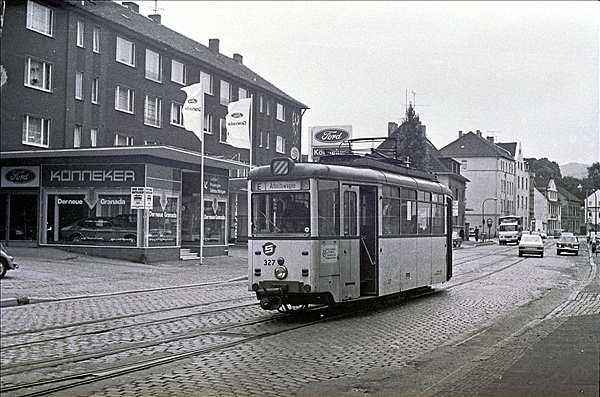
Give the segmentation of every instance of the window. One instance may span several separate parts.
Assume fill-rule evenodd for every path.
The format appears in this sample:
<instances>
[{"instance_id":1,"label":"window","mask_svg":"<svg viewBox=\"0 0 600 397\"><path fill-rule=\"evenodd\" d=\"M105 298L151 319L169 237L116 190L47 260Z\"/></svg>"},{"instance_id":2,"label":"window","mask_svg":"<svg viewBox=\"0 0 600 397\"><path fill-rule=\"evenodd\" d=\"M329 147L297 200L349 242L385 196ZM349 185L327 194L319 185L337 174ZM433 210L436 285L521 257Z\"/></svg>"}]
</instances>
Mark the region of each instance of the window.
<instances>
[{"instance_id":1,"label":"window","mask_svg":"<svg viewBox=\"0 0 600 397\"><path fill-rule=\"evenodd\" d=\"M231 85L228 81L221 80L220 87L220 104L223 105L228 105L231 101Z\"/></svg>"},{"instance_id":2,"label":"window","mask_svg":"<svg viewBox=\"0 0 600 397\"><path fill-rule=\"evenodd\" d=\"M46 35L49 36L53 36L53 10L50 8L33 1L28 1L27 6L27 20L26 24L27 28Z\"/></svg>"},{"instance_id":3,"label":"window","mask_svg":"<svg viewBox=\"0 0 600 397\"><path fill-rule=\"evenodd\" d=\"M115 134L115 146L133 146L134 142L134 141L133 137L123 135L119 134Z\"/></svg>"},{"instance_id":4,"label":"window","mask_svg":"<svg viewBox=\"0 0 600 397\"><path fill-rule=\"evenodd\" d=\"M84 47L85 31L85 22L81 20L77 20L77 46L80 47Z\"/></svg>"},{"instance_id":5,"label":"window","mask_svg":"<svg viewBox=\"0 0 600 397\"><path fill-rule=\"evenodd\" d=\"M155 52L150 50L146 50L146 54L145 77L148 79L158 82L162 82L162 59L161 55Z\"/></svg>"},{"instance_id":6,"label":"window","mask_svg":"<svg viewBox=\"0 0 600 397\"><path fill-rule=\"evenodd\" d=\"M117 37L116 54L116 59L118 62L126 64L130 66L135 66L135 47L134 43L120 37Z\"/></svg>"},{"instance_id":7,"label":"window","mask_svg":"<svg viewBox=\"0 0 600 397\"><path fill-rule=\"evenodd\" d=\"M265 149L270 149L270 137L271 135L269 131L268 130L266 134Z\"/></svg>"},{"instance_id":8,"label":"window","mask_svg":"<svg viewBox=\"0 0 600 397\"><path fill-rule=\"evenodd\" d=\"M277 120L281 121L285 121L285 109L283 105L279 103L277 103L277 112L276 116Z\"/></svg>"},{"instance_id":9,"label":"window","mask_svg":"<svg viewBox=\"0 0 600 397\"><path fill-rule=\"evenodd\" d=\"M248 91L245 89L241 87L239 87L238 92L238 100L241 99L249 98L250 97Z\"/></svg>"},{"instance_id":10,"label":"window","mask_svg":"<svg viewBox=\"0 0 600 397\"><path fill-rule=\"evenodd\" d=\"M286 144L286 138L283 137L278 135L277 138L276 146L276 150L278 153L282 153L285 154Z\"/></svg>"},{"instance_id":11,"label":"window","mask_svg":"<svg viewBox=\"0 0 600 397\"><path fill-rule=\"evenodd\" d=\"M263 95L260 95L259 98L259 112L262 113L263 113L264 105L264 99Z\"/></svg>"},{"instance_id":12,"label":"window","mask_svg":"<svg viewBox=\"0 0 600 397\"><path fill-rule=\"evenodd\" d=\"M213 76L209 74L204 72L200 72L200 80L202 83L203 89L205 94L213 95L213 88L214 84L213 81Z\"/></svg>"},{"instance_id":13,"label":"window","mask_svg":"<svg viewBox=\"0 0 600 397\"><path fill-rule=\"evenodd\" d=\"M26 63L25 80L25 85L29 87L36 88L47 91L51 91L52 83L52 64L28 58Z\"/></svg>"},{"instance_id":14,"label":"window","mask_svg":"<svg viewBox=\"0 0 600 397\"><path fill-rule=\"evenodd\" d=\"M271 115L271 104L269 99L267 99L266 104L266 115L269 116Z\"/></svg>"},{"instance_id":15,"label":"window","mask_svg":"<svg viewBox=\"0 0 600 397\"><path fill-rule=\"evenodd\" d=\"M50 128L50 120L28 115L24 115L23 128L22 144L31 145L44 147L48 147Z\"/></svg>"},{"instance_id":16,"label":"window","mask_svg":"<svg viewBox=\"0 0 600 397\"><path fill-rule=\"evenodd\" d=\"M99 79L98 77L94 77L92 81L91 101L92 103L96 104L98 103L99 89Z\"/></svg>"},{"instance_id":17,"label":"window","mask_svg":"<svg viewBox=\"0 0 600 397\"><path fill-rule=\"evenodd\" d=\"M220 118L220 136L219 138L220 142L226 142L227 138L227 133L226 122L225 118Z\"/></svg>"},{"instance_id":18,"label":"window","mask_svg":"<svg viewBox=\"0 0 600 397\"><path fill-rule=\"evenodd\" d=\"M466 171L467 169L467 160L461 160L461 164L460 167L461 171Z\"/></svg>"},{"instance_id":19,"label":"window","mask_svg":"<svg viewBox=\"0 0 600 397\"><path fill-rule=\"evenodd\" d=\"M204 118L204 133L211 134L213 134L213 115L209 113L205 113Z\"/></svg>"},{"instance_id":20,"label":"window","mask_svg":"<svg viewBox=\"0 0 600 397\"><path fill-rule=\"evenodd\" d=\"M259 147L261 147L262 148L264 144L263 141L264 143L264 132L261 128L259 138Z\"/></svg>"},{"instance_id":21,"label":"window","mask_svg":"<svg viewBox=\"0 0 600 397\"><path fill-rule=\"evenodd\" d=\"M339 187L337 181L330 181L318 180L318 223L319 236L339 236L340 230L339 197Z\"/></svg>"},{"instance_id":22,"label":"window","mask_svg":"<svg viewBox=\"0 0 600 397\"><path fill-rule=\"evenodd\" d=\"M144 118L144 124L156 127L161 127L161 99L150 95L146 95L145 103Z\"/></svg>"},{"instance_id":23,"label":"window","mask_svg":"<svg viewBox=\"0 0 600 397\"><path fill-rule=\"evenodd\" d=\"M401 189L401 233L404 234L414 235L417 231L417 213L416 192L415 190Z\"/></svg>"},{"instance_id":24,"label":"window","mask_svg":"<svg viewBox=\"0 0 600 397\"><path fill-rule=\"evenodd\" d=\"M100 27L98 26L94 26L93 31L93 52L98 53L100 52L100 47L99 49L100 41Z\"/></svg>"},{"instance_id":25,"label":"window","mask_svg":"<svg viewBox=\"0 0 600 397\"><path fill-rule=\"evenodd\" d=\"M185 85L186 81L186 69L185 64L182 63L176 60L172 60L171 65L171 79L172 81L180 84Z\"/></svg>"},{"instance_id":26,"label":"window","mask_svg":"<svg viewBox=\"0 0 600 397\"><path fill-rule=\"evenodd\" d=\"M82 131L82 126L76 124L74 128L73 143L73 147L75 148L77 148L81 147Z\"/></svg>"},{"instance_id":27,"label":"window","mask_svg":"<svg viewBox=\"0 0 600 397\"><path fill-rule=\"evenodd\" d=\"M399 188L396 187L384 186L383 191L382 205L383 205L382 215L383 235L396 235L400 234L400 216L401 210L399 192Z\"/></svg>"},{"instance_id":28,"label":"window","mask_svg":"<svg viewBox=\"0 0 600 397\"><path fill-rule=\"evenodd\" d=\"M173 125L179 126L183 127L183 114L182 116L183 105L181 104L176 103L172 103L171 108L171 112L170 123Z\"/></svg>"},{"instance_id":29,"label":"window","mask_svg":"<svg viewBox=\"0 0 600 397\"><path fill-rule=\"evenodd\" d=\"M75 99L77 99L81 100L83 97L83 72L79 71L76 71L75 78Z\"/></svg>"},{"instance_id":30,"label":"window","mask_svg":"<svg viewBox=\"0 0 600 397\"><path fill-rule=\"evenodd\" d=\"M117 86L115 93L115 109L118 110L130 113L134 113L134 90L121 86Z\"/></svg>"},{"instance_id":31,"label":"window","mask_svg":"<svg viewBox=\"0 0 600 397\"><path fill-rule=\"evenodd\" d=\"M96 147L97 145L97 141L98 129L96 128L91 128L90 131L90 139L91 147Z\"/></svg>"}]
</instances>

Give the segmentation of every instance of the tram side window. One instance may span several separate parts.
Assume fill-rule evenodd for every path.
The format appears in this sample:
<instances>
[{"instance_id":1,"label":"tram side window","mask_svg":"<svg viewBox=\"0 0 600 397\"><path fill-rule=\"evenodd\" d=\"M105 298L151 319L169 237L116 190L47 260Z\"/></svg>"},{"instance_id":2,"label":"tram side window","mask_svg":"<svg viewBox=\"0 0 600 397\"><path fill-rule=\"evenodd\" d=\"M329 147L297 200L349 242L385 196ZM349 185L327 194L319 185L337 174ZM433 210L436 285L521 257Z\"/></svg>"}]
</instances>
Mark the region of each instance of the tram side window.
<instances>
[{"instance_id":1,"label":"tram side window","mask_svg":"<svg viewBox=\"0 0 600 397\"><path fill-rule=\"evenodd\" d=\"M318 225L319 235L324 236L339 236L340 231L339 206L339 187L337 182L320 180L318 184Z\"/></svg>"},{"instance_id":2,"label":"tram side window","mask_svg":"<svg viewBox=\"0 0 600 397\"><path fill-rule=\"evenodd\" d=\"M432 197L433 204L432 205L432 234L444 234L445 230L445 214L446 214L443 202L443 195L433 194Z\"/></svg>"},{"instance_id":3,"label":"tram side window","mask_svg":"<svg viewBox=\"0 0 600 397\"><path fill-rule=\"evenodd\" d=\"M408 189L402 189L401 194L401 233L407 235L413 235L417 233L417 212L416 191Z\"/></svg>"},{"instance_id":4,"label":"tram side window","mask_svg":"<svg viewBox=\"0 0 600 397\"><path fill-rule=\"evenodd\" d=\"M357 223L358 225L357 216L357 196L356 192L352 191L344 191L344 236L355 236L358 234Z\"/></svg>"},{"instance_id":5,"label":"tram side window","mask_svg":"<svg viewBox=\"0 0 600 397\"><path fill-rule=\"evenodd\" d=\"M382 209L383 207L382 213L383 235L395 235L400 234L400 207L399 188L384 186L383 190Z\"/></svg>"}]
</instances>

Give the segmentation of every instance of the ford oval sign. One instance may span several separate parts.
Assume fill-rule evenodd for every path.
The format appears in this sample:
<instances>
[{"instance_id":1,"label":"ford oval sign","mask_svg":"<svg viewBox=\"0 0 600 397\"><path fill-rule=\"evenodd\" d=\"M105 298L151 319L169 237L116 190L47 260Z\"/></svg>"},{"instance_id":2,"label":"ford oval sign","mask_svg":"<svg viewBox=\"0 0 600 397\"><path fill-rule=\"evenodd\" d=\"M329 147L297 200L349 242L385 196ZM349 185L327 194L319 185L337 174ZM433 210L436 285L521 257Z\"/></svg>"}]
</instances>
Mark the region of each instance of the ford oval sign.
<instances>
[{"instance_id":1,"label":"ford oval sign","mask_svg":"<svg viewBox=\"0 0 600 397\"><path fill-rule=\"evenodd\" d=\"M341 129L337 129L333 128L334 129L327 129L319 131L315 133L314 138L318 141L324 143L337 143L342 142L349 138L349 132L345 130Z\"/></svg>"},{"instance_id":2,"label":"ford oval sign","mask_svg":"<svg viewBox=\"0 0 600 397\"><path fill-rule=\"evenodd\" d=\"M30 183L36 179L36 175L33 171L26 169L20 169L16 168L18 169L13 169L9 171L5 175L5 180L6 180L12 183L22 184L26 183Z\"/></svg>"},{"instance_id":3,"label":"ford oval sign","mask_svg":"<svg viewBox=\"0 0 600 397\"><path fill-rule=\"evenodd\" d=\"M198 102L198 100L194 98L192 98L188 100L187 103L194 104Z\"/></svg>"},{"instance_id":4,"label":"ford oval sign","mask_svg":"<svg viewBox=\"0 0 600 397\"><path fill-rule=\"evenodd\" d=\"M243 114L238 112L234 113L233 114L232 112L231 117L236 118L244 117L243 116Z\"/></svg>"}]
</instances>

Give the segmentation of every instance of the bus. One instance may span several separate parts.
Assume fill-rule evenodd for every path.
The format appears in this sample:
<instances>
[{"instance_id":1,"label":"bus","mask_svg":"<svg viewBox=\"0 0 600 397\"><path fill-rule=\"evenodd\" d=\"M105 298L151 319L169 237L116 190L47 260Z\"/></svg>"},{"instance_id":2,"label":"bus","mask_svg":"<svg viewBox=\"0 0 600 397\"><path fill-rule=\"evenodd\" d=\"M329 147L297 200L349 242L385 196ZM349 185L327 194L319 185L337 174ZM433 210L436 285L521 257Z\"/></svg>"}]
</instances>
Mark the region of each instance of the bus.
<instances>
[{"instance_id":1,"label":"bus","mask_svg":"<svg viewBox=\"0 0 600 397\"><path fill-rule=\"evenodd\" d=\"M452 276L452 192L432 175L368 156L343 154L322 157L317 163L296 163L288 158L274 158L270 165L256 167L250 171L248 181L249 206L248 289L255 292L262 308L268 310L290 311L305 308L310 304L329 305L396 294L448 281Z\"/></svg>"}]
</instances>

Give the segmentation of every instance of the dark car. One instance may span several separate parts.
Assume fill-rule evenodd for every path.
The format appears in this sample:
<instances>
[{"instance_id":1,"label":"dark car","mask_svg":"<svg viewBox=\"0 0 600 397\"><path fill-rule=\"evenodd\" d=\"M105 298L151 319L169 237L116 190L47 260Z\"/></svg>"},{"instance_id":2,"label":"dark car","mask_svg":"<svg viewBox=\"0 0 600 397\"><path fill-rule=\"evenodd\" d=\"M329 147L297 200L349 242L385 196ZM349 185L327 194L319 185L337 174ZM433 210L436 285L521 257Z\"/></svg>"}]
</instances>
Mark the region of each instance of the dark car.
<instances>
[{"instance_id":1,"label":"dark car","mask_svg":"<svg viewBox=\"0 0 600 397\"><path fill-rule=\"evenodd\" d=\"M8 254L5 250L3 246L0 243L0 278L3 278L8 270L13 270L18 268L19 266L15 263L14 262L13 257Z\"/></svg>"},{"instance_id":2,"label":"dark car","mask_svg":"<svg viewBox=\"0 0 600 397\"><path fill-rule=\"evenodd\" d=\"M578 256L579 246L579 242L576 236L571 235L563 234L558 240L556 244L557 252L557 256L564 252L571 252Z\"/></svg>"},{"instance_id":3,"label":"dark car","mask_svg":"<svg viewBox=\"0 0 600 397\"><path fill-rule=\"evenodd\" d=\"M84 241L103 242L121 242L136 243L136 229L134 225L123 222L116 221L111 218L105 217L96 217L79 220L60 229L60 239L64 241L80 242Z\"/></svg>"}]
</instances>

